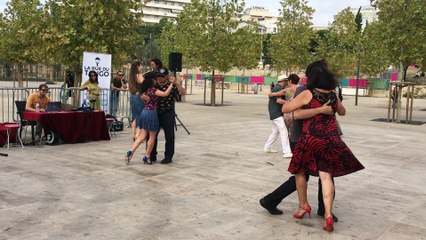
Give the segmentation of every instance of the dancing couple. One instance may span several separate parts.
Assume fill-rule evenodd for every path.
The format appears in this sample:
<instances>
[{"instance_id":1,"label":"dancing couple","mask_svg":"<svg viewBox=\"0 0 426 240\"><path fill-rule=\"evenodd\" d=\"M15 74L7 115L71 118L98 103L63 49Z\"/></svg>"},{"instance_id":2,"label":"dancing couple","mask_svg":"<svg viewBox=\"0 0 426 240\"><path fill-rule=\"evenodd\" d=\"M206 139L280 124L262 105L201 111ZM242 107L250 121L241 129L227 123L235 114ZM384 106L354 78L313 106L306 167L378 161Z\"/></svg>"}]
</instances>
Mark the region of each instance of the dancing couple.
<instances>
[{"instance_id":1,"label":"dancing couple","mask_svg":"<svg viewBox=\"0 0 426 240\"><path fill-rule=\"evenodd\" d=\"M339 135L335 117L336 112L341 116L345 115L346 111L339 98L333 90L338 86L338 81L327 65L325 61L323 60L311 63L307 68L305 73L307 78L306 90L303 91L291 101L284 104L281 111L285 113L293 112L294 119L304 119L301 134L297 141L293 152L293 156L289 166L288 171L295 175L277 189L260 200L260 204L272 214L282 214L282 211L276 208L283 198L294 191L294 182L297 189L299 201L299 211L292 216L301 220L306 214L310 215L311 211L311 207L307 200L307 177L311 176L319 176L321 181L323 207L324 209L322 213L325 219L323 229L329 232L333 231L333 223L338 218L333 219L332 207L334 198L334 186L333 177L339 177L345 175L364 169L364 167L357 159L346 144L342 140Z\"/></svg>"},{"instance_id":2,"label":"dancing couple","mask_svg":"<svg viewBox=\"0 0 426 240\"><path fill-rule=\"evenodd\" d=\"M140 132L137 136L135 140L131 149L126 153L125 158L125 162L129 164L134 153L142 142L148 137L149 137L147 144L146 153L143 159L145 164L152 164L150 157L153 148L157 133L160 129L157 111L158 105L158 97L167 97L170 93L176 81L176 77L171 77L170 80L171 83L165 91L158 90L155 86L157 85L157 78L160 74L156 72L148 72L143 75L144 79L141 84L139 96L146 95L148 100L145 102L144 106L138 126L140 126Z\"/></svg>"}]
</instances>

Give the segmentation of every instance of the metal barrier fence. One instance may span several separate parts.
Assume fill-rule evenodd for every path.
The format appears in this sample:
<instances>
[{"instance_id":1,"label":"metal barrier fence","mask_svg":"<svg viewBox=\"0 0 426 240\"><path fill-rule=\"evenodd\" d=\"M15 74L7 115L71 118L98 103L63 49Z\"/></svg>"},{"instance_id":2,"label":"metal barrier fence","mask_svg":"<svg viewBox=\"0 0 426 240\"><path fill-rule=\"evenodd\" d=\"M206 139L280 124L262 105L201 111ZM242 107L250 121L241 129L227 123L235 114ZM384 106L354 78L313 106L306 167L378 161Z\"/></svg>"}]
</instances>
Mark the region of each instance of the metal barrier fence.
<instances>
[{"instance_id":1,"label":"metal barrier fence","mask_svg":"<svg viewBox=\"0 0 426 240\"><path fill-rule=\"evenodd\" d=\"M131 116L130 103L130 98L128 90L119 90L119 91L107 89L101 89L100 93L101 109L107 113L110 113L116 109L115 115L118 119L124 121L126 119L130 127ZM38 88L0 88L0 109L1 115L0 122L18 122L19 118L16 107L15 101L22 101L27 99L29 95L38 90ZM47 95L50 97L51 101L61 101L63 109L70 110L75 107L81 107L81 96L86 96L88 91L77 88L49 87L49 91ZM118 98L114 97L117 92L118 94Z\"/></svg>"}]
</instances>

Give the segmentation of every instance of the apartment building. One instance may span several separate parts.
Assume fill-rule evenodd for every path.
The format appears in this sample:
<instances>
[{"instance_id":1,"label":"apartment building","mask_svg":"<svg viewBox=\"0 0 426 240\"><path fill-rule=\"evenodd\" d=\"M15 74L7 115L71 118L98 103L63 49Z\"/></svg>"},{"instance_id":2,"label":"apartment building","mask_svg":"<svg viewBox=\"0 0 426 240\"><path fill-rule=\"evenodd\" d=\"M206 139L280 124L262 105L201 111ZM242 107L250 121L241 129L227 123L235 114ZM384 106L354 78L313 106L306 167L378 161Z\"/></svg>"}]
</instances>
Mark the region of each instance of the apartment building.
<instances>
[{"instance_id":1,"label":"apartment building","mask_svg":"<svg viewBox=\"0 0 426 240\"><path fill-rule=\"evenodd\" d=\"M377 10L374 7L370 6L362 6L360 12L362 16L363 20L363 26L365 27L367 21L370 23L375 21L378 20ZM360 8L352 8L350 9L353 14L356 15L359 9Z\"/></svg>"},{"instance_id":2,"label":"apartment building","mask_svg":"<svg viewBox=\"0 0 426 240\"><path fill-rule=\"evenodd\" d=\"M242 27L246 26L249 21L253 21L258 23L260 25L258 31L261 34L275 34L277 31L277 22L278 18L272 14L269 10L264 8L265 7L260 7L254 6L256 7L247 8L243 13L241 16L242 23L241 21L240 27Z\"/></svg>"},{"instance_id":3,"label":"apartment building","mask_svg":"<svg viewBox=\"0 0 426 240\"><path fill-rule=\"evenodd\" d=\"M176 18L183 9L185 5L190 3L192 0L151 0L146 3L142 9L143 14L144 14L142 19L146 23L158 23L163 18ZM276 22L277 24L277 16L274 16L269 10L262 7L252 7L246 9L241 16L242 24L241 22L240 27L246 26L248 21L253 21L259 23L259 33L264 34L272 34L276 33L277 29Z\"/></svg>"},{"instance_id":4,"label":"apartment building","mask_svg":"<svg viewBox=\"0 0 426 240\"><path fill-rule=\"evenodd\" d=\"M142 20L146 23L158 23L163 18L172 18L172 19L176 18L183 9L185 5L190 3L192 0L152 0L145 3L144 7L142 8L143 16Z\"/></svg>"}]
</instances>

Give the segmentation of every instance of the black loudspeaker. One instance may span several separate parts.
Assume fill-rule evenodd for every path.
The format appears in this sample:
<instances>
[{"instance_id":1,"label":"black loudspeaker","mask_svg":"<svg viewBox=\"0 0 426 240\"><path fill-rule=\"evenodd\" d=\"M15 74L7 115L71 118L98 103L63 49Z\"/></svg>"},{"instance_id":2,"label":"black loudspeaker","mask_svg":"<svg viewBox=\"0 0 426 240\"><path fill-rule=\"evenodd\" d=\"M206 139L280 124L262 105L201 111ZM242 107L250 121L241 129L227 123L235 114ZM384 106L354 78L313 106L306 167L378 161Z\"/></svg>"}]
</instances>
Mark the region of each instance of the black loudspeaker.
<instances>
[{"instance_id":1,"label":"black loudspeaker","mask_svg":"<svg viewBox=\"0 0 426 240\"><path fill-rule=\"evenodd\" d=\"M182 53L179 53L173 52L169 54L169 70L173 71L174 72L181 72L182 70Z\"/></svg>"}]
</instances>

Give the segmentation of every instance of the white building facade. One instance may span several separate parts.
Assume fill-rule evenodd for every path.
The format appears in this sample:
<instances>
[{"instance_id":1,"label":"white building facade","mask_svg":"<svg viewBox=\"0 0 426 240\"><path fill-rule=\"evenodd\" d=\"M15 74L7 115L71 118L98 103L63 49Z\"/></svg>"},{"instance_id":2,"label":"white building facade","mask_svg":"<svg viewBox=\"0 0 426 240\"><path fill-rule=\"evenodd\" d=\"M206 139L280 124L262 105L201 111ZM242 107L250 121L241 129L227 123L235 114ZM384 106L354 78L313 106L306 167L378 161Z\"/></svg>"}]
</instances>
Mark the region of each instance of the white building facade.
<instances>
[{"instance_id":1,"label":"white building facade","mask_svg":"<svg viewBox=\"0 0 426 240\"><path fill-rule=\"evenodd\" d=\"M192 0L152 0L144 4L142 8L143 16L142 20L146 23L158 23L163 18L168 18L175 19L178 15L183 9L185 5L190 3Z\"/></svg>"},{"instance_id":2,"label":"white building facade","mask_svg":"<svg viewBox=\"0 0 426 240\"><path fill-rule=\"evenodd\" d=\"M241 16L241 20L240 27L243 27L249 24L247 23L251 21L258 23L260 26L258 32L261 34L275 34L277 31L277 22L278 18L272 14L269 10L264 8L265 7L253 7L246 9Z\"/></svg>"},{"instance_id":3,"label":"white building facade","mask_svg":"<svg viewBox=\"0 0 426 240\"><path fill-rule=\"evenodd\" d=\"M142 8L143 16L142 20L146 23L158 23L163 18L169 18L173 19L177 18L178 14L183 11L184 6L190 3L192 0L151 0L146 3ZM262 34L275 34L277 31L277 16L274 16L269 10L262 7L252 7L246 9L241 16L242 23L239 26L241 27L246 26L248 21L257 22L260 26L258 32Z\"/></svg>"},{"instance_id":4,"label":"white building facade","mask_svg":"<svg viewBox=\"0 0 426 240\"><path fill-rule=\"evenodd\" d=\"M360 12L362 16L363 22L362 20L363 26L365 28L367 20L370 23L375 21L378 20L377 10L374 7L370 6L362 6ZM350 8L351 12L356 16L357 12L358 12L359 8Z\"/></svg>"}]
</instances>

